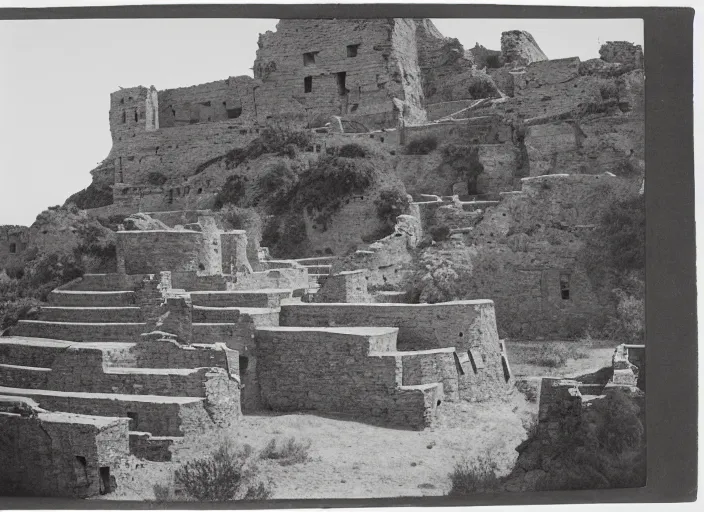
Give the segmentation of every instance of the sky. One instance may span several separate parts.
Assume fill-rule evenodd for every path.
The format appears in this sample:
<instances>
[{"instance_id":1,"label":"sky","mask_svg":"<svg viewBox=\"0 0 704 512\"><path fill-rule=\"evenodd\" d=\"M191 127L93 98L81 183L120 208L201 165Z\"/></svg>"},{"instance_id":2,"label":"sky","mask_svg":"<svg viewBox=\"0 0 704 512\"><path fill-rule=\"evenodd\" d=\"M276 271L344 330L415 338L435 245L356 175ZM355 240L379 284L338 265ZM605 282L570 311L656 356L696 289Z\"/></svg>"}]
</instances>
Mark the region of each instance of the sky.
<instances>
[{"instance_id":1,"label":"sky","mask_svg":"<svg viewBox=\"0 0 704 512\"><path fill-rule=\"evenodd\" d=\"M44 20L0 21L0 192L0 224L30 225L39 213L52 205L63 204L67 197L91 184L90 171L107 156L111 146L108 118L110 93L122 87L151 86L161 89L188 86L251 73L259 33L275 29L276 19L134 19L130 20ZM433 19L434 23L445 36L457 38L468 49L477 43L499 51L501 32L518 29L530 31L549 59L577 56L584 60L598 57L598 49L605 41L624 40L643 45L643 20Z\"/></svg>"}]
</instances>

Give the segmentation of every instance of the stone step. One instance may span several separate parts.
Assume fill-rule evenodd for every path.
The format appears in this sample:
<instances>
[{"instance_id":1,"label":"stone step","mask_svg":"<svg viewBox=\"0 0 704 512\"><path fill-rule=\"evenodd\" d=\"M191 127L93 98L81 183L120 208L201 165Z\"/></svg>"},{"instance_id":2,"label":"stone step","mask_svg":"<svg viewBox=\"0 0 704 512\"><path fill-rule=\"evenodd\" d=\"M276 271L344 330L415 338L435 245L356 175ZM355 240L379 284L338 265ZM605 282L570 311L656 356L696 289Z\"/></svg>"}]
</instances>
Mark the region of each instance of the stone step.
<instances>
[{"instance_id":1,"label":"stone step","mask_svg":"<svg viewBox=\"0 0 704 512\"><path fill-rule=\"evenodd\" d=\"M149 432L156 436L182 436L190 429L197 430L199 421L207 424L209 420L203 406L205 399L198 397L178 397L151 395L135 395L108 393L69 392L0 386L0 395L27 397L37 402L41 408L51 411L114 417L130 417L134 420L131 429Z\"/></svg>"},{"instance_id":2,"label":"stone step","mask_svg":"<svg viewBox=\"0 0 704 512\"><path fill-rule=\"evenodd\" d=\"M47 375L51 372L50 368L26 366L11 364L0 363L0 386L14 387L34 389L42 388L46 387Z\"/></svg>"},{"instance_id":3,"label":"stone step","mask_svg":"<svg viewBox=\"0 0 704 512\"><path fill-rule=\"evenodd\" d=\"M328 275L331 271L332 265L306 265L305 268L307 268L309 275Z\"/></svg>"},{"instance_id":4,"label":"stone step","mask_svg":"<svg viewBox=\"0 0 704 512\"><path fill-rule=\"evenodd\" d=\"M314 343L318 342L327 343L338 341L347 343L354 341L366 344L366 353L395 351L398 329L394 327L292 327L273 326L257 328L255 332L255 339L259 341L266 340L270 343Z\"/></svg>"},{"instance_id":5,"label":"stone step","mask_svg":"<svg viewBox=\"0 0 704 512\"><path fill-rule=\"evenodd\" d=\"M101 307L76 307L48 306L41 308L39 315L39 320L47 321L72 322L123 323L138 323L142 321L142 316L140 308L135 306Z\"/></svg>"},{"instance_id":6,"label":"stone step","mask_svg":"<svg viewBox=\"0 0 704 512\"><path fill-rule=\"evenodd\" d=\"M20 320L17 325L11 328L10 333L14 336L20 336L82 342L134 342L138 340L146 325L145 323L113 323L59 322L35 320Z\"/></svg>"},{"instance_id":7,"label":"stone step","mask_svg":"<svg viewBox=\"0 0 704 512\"><path fill-rule=\"evenodd\" d=\"M465 211L475 211L479 209L485 209L499 204L501 201L470 201L468 202L461 202L462 209Z\"/></svg>"},{"instance_id":8,"label":"stone step","mask_svg":"<svg viewBox=\"0 0 704 512\"><path fill-rule=\"evenodd\" d=\"M323 265L328 264L338 258L334 256L319 256L321 257L316 257L302 258L293 260L304 266L313 265Z\"/></svg>"},{"instance_id":9,"label":"stone step","mask_svg":"<svg viewBox=\"0 0 704 512\"><path fill-rule=\"evenodd\" d=\"M70 342L39 338L15 336L9 336L7 337L0 337L0 363L11 364L32 367L43 367L50 368L56 356L74 344Z\"/></svg>"},{"instance_id":10,"label":"stone step","mask_svg":"<svg viewBox=\"0 0 704 512\"><path fill-rule=\"evenodd\" d=\"M127 276L123 274L113 273L108 274L84 274L81 279L69 288L72 291L107 291L126 290L131 288L132 284L137 280L137 276Z\"/></svg>"},{"instance_id":11,"label":"stone step","mask_svg":"<svg viewBox=\"0 0 704 512\"><path fill-rule=\"evenodd\" d=\"M279 289L272 288L268 289L231 291L225 291L191 292L191 298L193 306L218 307L239 307L262 308L275 308L280 306L281 300L292 296L292 290L288 289Z\"/></svg>"},{"instance_id":12,"label":"stone step","mask_svg":"<svg viewBox=\"0 0 704 512\"><path fill-rule=\"evenodd\" d=\"M250 322L256 325L278 325L278 321L280 308L274 308L220 307L193 306L193 314L192 318L194 323L227 323Z\"/></svg>"},{"instance_id":13,"label":"stone step","mask_svg":"<svg viewBox=\"0 0 704 512\"><path fill-rule=\"evenodd\" d=\"M125 306L133 305L135 301L135 293L132 291L86 291L64 290L54 290L49 294L48 301L51 305L60 306L108 307Z\"/></svg>"}]
</instances>

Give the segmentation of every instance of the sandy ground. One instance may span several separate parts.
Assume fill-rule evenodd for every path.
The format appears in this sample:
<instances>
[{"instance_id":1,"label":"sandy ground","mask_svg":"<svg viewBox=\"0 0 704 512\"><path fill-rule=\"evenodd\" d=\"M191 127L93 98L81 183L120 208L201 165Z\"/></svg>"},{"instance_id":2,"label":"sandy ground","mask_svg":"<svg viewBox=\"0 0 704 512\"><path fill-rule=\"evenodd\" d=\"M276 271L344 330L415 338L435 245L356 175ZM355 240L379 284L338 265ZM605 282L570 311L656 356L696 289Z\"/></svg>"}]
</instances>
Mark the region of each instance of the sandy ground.
<instances>
[{"instance_id":1,"label":"sandy ground","mask_svg":"<svg viewBox=\"0 0 704 512\"><path fill-rule=\"evenodd\" d=\"M260 473L274 483L273 499L325 499L444 495L450 488L449 474L457 463L487 455L496 462L502 474L509 473L517 457L515 449L527 436L527 431L537 415L537 403L527 401L522 393L515 391L505 402L471 404L444 402L439 409L439 421L437 426L422 432L393 429L362 423L342 416L322 416L310 414L245 415L235 428L202 435L186 437L175 446L173 463L153 463L131 458L116 473L119 490L101 498L113 500L153 500L153 484L168 482L174 469L185 461L208 454L227 439L238 445L250 444L258 453L272 438L282 441L292 436L301 441L311 440L310 461L284 467L271 460L260 460ZM588 357L568 360L565 366L556 369L531 365L526 360L543 344L553 342L506 342L506 346L512 371L517 381L538 382L541 376L557 376L570 377L595 371L611 364L611 356L616 343L611 341L592 341L587 346L581 345Z\"/></svg>"}]
</instances>

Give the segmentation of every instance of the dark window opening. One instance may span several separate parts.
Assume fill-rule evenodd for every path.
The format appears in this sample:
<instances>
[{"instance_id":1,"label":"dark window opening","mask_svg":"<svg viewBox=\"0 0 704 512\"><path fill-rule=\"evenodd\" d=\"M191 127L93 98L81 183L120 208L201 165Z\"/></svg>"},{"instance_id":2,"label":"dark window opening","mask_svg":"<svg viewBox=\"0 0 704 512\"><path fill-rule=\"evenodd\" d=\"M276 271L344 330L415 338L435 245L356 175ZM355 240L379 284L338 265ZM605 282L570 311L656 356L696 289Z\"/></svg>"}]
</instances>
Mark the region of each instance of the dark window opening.
<instances>
[{"instance_id":1,"label":"dark window opening","mask_svg":"<svg viewBox=\"0 0 704 512\"><path fill-rule=\"evenodd\" d=\"M199 103L203 106L210 107L211 105L211 101L207 101Z\"/></svg>"},{"instance_id":2,"label":"dark window opening","mask_svg":"<svg viewBox=\"0 0 704 512\"><path fill-rule=\"evenodd\" d=\"M17 250L16 245L15 243L10 243L9 246L9 252L15 254Z\"/></svg>"},{"instance_id":3,"label":"dark window opening","mask_svg":"<svg viewBox=\"0 0 704 512\"><path fill-rule=\"evenodd\" d=\"M228 109L226 109L228 119L234 119L240 117L242 113L242 109L243 108L239 107L238 108Z\"/></svg>"},{"instance_id":4,"label":"dark window opening","mask_svg":"<svg viewBox=\"0 0 704 512\"><path fill-rule=\"evenodd\" d=\"M316 64L315 63L315 57L318 52L308 52L303 54L303 60L304 66L308 66Z\"/></svg>"},{"instance_id":5,"label":"dark window opening","mask_svg":"<svg viewBox=\"0 0 704 512\"><path fill-rule=\"evenodd\" d=\"M168 195L168 203L171 204L173 203L173 189L170 189Z\"/></svg>"},{"instance_id":6,"label":"dark window opening","mask_svg":"<svg viewBox=\"0 0 704 512\"><path fill-rule=\"evenodd\" d=\"M201 271L204 271L205 270L205 266L201 263L198 265L198 269Z\"/></svg>"},{"instance_id":7,"label":"dark window opening","mask_svg":"<svg viewBox=\"0 0 704 512\"><path fill-rule=\"evenodd\" d=\"M347 45L347 57L356 57L358 53L358 50L360 45L359 44L356 44L352 45Z\"/></svg>"},{"instance_id":8,"label":"dark window opening","mask_svg":"<svg viewBox=\"0 0 704 512\"><path fill-rule=\"evenodd\" d=\"M560 274L560 288L561 298L564 300L570 300L570 274Z\"/></svg>"},{"instance_id":9,"label":"dark window opening","mask_svg":"<svg viewBox=\"0 0 704 512\"><path fill-rule=\"evenodd\" d=\"M339 72L337 73L337 77L338 91L339 95L346 95L348 91L347 92L346 83L346 72Z\"/></svg>"},{"instance_id":10,"label":"dark window opening","mask_svg":"<svg viewBox=\"0 0 704 512\"><path fill-rule=\"evenodd\" d=\"M197 193L200 194L204 191L203 190L202 188L198 188Z\"/></svg>"},{"instance_id":11,"label":"dark window opening","mask_svg":"<svg viewBox=\"0 0 704 512\"><path fill-rule=\"evenodd\" d=\"M138 122L139 118L138 117L138 113L135 109L134 116L135 122Z\"/></svg>"},{"instance_id":12,"label":"dark window opening","mask_svg":"<svg viewBox=\"0 0 704 512\"><path fill-rule=\"evenodd\" d=\"M380 137L380 142L384 143L382 142L384 142L384 137Z\"/></svg>"},{"instance_id":13,"label":"dark window opening","mask_svg":"<svg viewBox=\"0 0 704 512\"><path fill-rule=\"evenodd\" d=\"M122 113L121 121L124 125L126 122L126 113L124 110Z\"/></svg>"},{"instance_id":14,"label":"dark window opening","mask_svg":"<svg viewBox=\"0 0 704 512\"><path fill-rule=\"evenodd\" d=\"M463 337L463 332L459 332L459 336L460 338Z\"/></svg>"},{"instance_id":15,"label":"dark window opening","mask_svg":"<svg viewBox=\"0 0 704 512\"><path fill-rule=\"evenodd\" d=\"M243 372L247 370L248 366L248 357L244 356L239 356L239 368L240 372Z\"/></svg>"},{"instance_id":16,"label":"dark window opening","mask_svg":"<svg viewBox=\"0 0 704 512\"><path fill-rule=\"evenodd\" d=\"M353 104L351 107L351 112L354 112L358 110L359 104Z\"/></svg>"},{"instance_id":17,"label":"dark window opening","mask_svg":"<svg viewBox=\"0 0 704 512\"><path fill-rule=\"evenodd\" d=\"M88 485L88 474L87 461L84 456L76 456L75 459L77 464L74 466L76 480L78 485Z\"/></svg>"},{"instance_id":18,"label":"dark window opening","mask_svg":"<svg viewBox=\"0 0 704 512\"><path fill-rule=\"evenodd\" d=\"M124 98L121 98L120 100L120 104L124 104Z\"/></svg>"},{"instance_id":19,"label":"dark window opening","mask_svg":"<svg viewBox=\"0 0 704 512\"><path fill-rule=\"evenodd\" d=\"M138 420L138 414L133 412L127 412L126 414L130 421L129 426L130 430L137 430Z\"/></svg>"},{"instance_id":20,"label":"dark window opening","mask_svg":"<svg viewBox=\"0 0 704 512\"><path fill-rule=\"evenodd\" d=\"M501 359L504 378L507 383L510 381L511 376L510 371L506 359L502 354Z\"/></svg>"},{"instance_id":21,"label":"dark window opening","mask_svg":"<svg viewBox=\"0 0 704 512\"><path fill-rule=\"evenodd\" d=\"M110 473L110 467L99 467L100 487L100 494L107 494L113 491Z\"/></svg>"},{"instance_id":22,"label":"dark window opening","mask_svg":"<svg viewBox=\"0 0 704 512\"><path fill-rule=\"evenodd\" d=\"M308 76L304 78L304 93L308 93L312 92L312 76Z\"/></svg>"}]
</instances>

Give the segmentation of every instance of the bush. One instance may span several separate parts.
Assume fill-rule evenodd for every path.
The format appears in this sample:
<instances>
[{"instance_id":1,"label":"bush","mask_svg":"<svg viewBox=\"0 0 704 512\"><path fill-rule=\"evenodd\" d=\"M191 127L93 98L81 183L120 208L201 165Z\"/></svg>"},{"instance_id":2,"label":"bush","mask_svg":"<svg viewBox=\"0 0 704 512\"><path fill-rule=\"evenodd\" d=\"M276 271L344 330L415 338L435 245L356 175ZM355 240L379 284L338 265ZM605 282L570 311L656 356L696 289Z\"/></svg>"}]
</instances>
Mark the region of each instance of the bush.
<instances>
[{"instance_id":1,"label":"bush","mask_svg":"<svg viewBox=\"0 0 704 512\"><path fill-rule=\"evenodd\" d=\"M471 464L467 461L456 464L453 472L449 475L451 480L451 488L448 494L450 496L462 496L477 493L486 493L497 492L501 490L501 481L497 476L498 469L496 464L489 455L483 455Z\"/></svg>"},{"instance_id":2,"label":"bush","mask_svg":"<svg viewBox=\"0 0 704 512\"><path fill-rule=\"evenodd\" d=\"M309 450L311 446L311 441L299 442L293 437L287 439L279 446L275 438L271 440L260 453L260 459L276 460L280 465L285 466L306 462L310 460Z\"/></svg>"},{"instance_id":3,"label":"bush","mask_svg":"<svg viewBox=\"0 0 704 512\"><path fill-rule=\"evenodd\" d=\"M242 230L246 230L248 239L253 239L260 243L262 237L263 221L257 211L251 208L243 208L231 205L227 205L221 211L222 218L227 224L229 229Z\"/></svg>"},{"instance_id":4,"label":"bush","mask_svg":"<svg viewBox=\"0 0 704 512\"><path fill-rule=\"evenodd\" d=\"M479 148L473 145L449 143L445 145L441 148L443 163L447 165L453 169L458 177L467 181L469 194L476 194L477 180L478 176L484 172L484 167L479 158Z\"/></svg>"},{"instance_id":5,"label":"bush","mask_svg":"<svg viewBox=\"0 0 704 512\"><path fill-rule=\"evenodd\" d=\"M430 229L430 233L432 240L436 242L440 242L448 240L450 236L451 231L448 226L443 225L441 226L435 226Z\"/></svg>"},{"instance_id":6,"label":"bush","mask_svg":"<svg viewBox=\"0 0 704 512\"><path fill-rule=\"evenodd\" d=\"M426 135L413 138L406 144L405 153L412 155L428 155L438 147L438 140L436 136L432 135Z\"/></svg>"},{"instance_id":7,"label":"bush","mask_svg":"<svg viewBox=\"0 0 704 512\"><path fill-rule=\"evenodd\" d=\"M578 346L578 342L569 344L560 342L560 343L545 342L541 344L539 348L527 360L528 363L551 368L556 368L564 366L568 359L583 359L588 357L588 353L585 350Z\"/></svg>"},{"instance_id":8,"label":"bush","mask_svg":"<svg viewBox=\"0 0 704 512\"><path fill-rule=\"evenodd\" d=\"M183 465L175 471L174 477L176 485L181 487L188 498L200 501L229 501L242 499L251 500L260 500L270 498L271 490L269 486L261 482L256 482L257 467L252 458L252 449L248 444L236 451L231 444L226 443L206 457L190 461Z\"/></svg>"},{"instance_id":9,"label":"bush","mask_svg":"<svg viewBox=\"0 0 704 512\"><path fill-rule=\"evenodd\" d=\"M245 196L245 183L246 179L239 175L235 174L228 177L223 185L216 195L213 208L217 210L228 204L239 205Z\"/></svg>"},{"instance_id":10,"label":"bush","mask_svg":"<svg viewBox=\"0 0 704 512\"><path fill-rule=\"evenodd\" d=\"M327 225L331 216L342 207L344 198L364 193L378 178L378 172L372 163L366 160L333 156L318 159L317 164L302 174L295 191L295 195L297 203L296 208L300 210L304 208L310 213L317 211L318 215L316 222L323 225L323 230L327 230Z\"/></svg>"},{"instance_id":11,"label":"bush","mask_svg":"<svg viewBox=\"0 0 704 512\"><path fill-rule=\"evenodd\" d=\"M64 205L67 206L73 204L81 209L89 209L101 207L113 204L113 195L111 187L108 185L99 186L92 182L88 187L72 195L65 201Z\"/></svg>"},{"instance_id":12,"label":"bush","mask_svg":"<svg viewBox=\"0 0 704 512\"><path fill-rule=\"evenodd\" d=\"M268 167L258 182L258 186L259 192L257 198L253 203L257 205L262 204L268 208L274 214L281 214L287 207L291 199L291 195L299 180L298 172L297 174L285 160L278 160Z\"/></svg>"},{"instance_id":13,"label":"bush","mask_svg":"<svg viewBox=\"0 0 704 512\"><path fill-rule=\"evenodd\" d=\"M494 69L502 67L501 66L499 55L488 55L486 59L486 67L490 69Z\"/></svg>"},{"instance_id":14,"label":"bush","mask_svg":"<svg viewBox=\"0 0 704 512\"><path fill-rule=\"evenodd\" d=\"M368 156L368 154L364 147L359 144L355 143L350 143L342 146L337 149L337 156L348 158L364 158Z\"/></svg>"},{"instance_id":15,"label":"bush","mask_svg":"<svg viewBox=\"0 0 704 512\"><path fill-rule=\"evenodd\" d=\"M164 184L169 179L165 175L157 171L152 171L147 176L147 182L151 185L156 186L160 186Z\"/></svg>"},{"instance_id":16,"label":"bush","mask_svg":"<svg viewBox=\"0 0 704 512\"><path fill-rule=\"evenodd\" d=\"M410 205L408 195L401 190L388 188L381 191L379 197L375 202L378 217L384 224L394 226L398 216L408 213Z\"/></svg>"}]
</instances>

